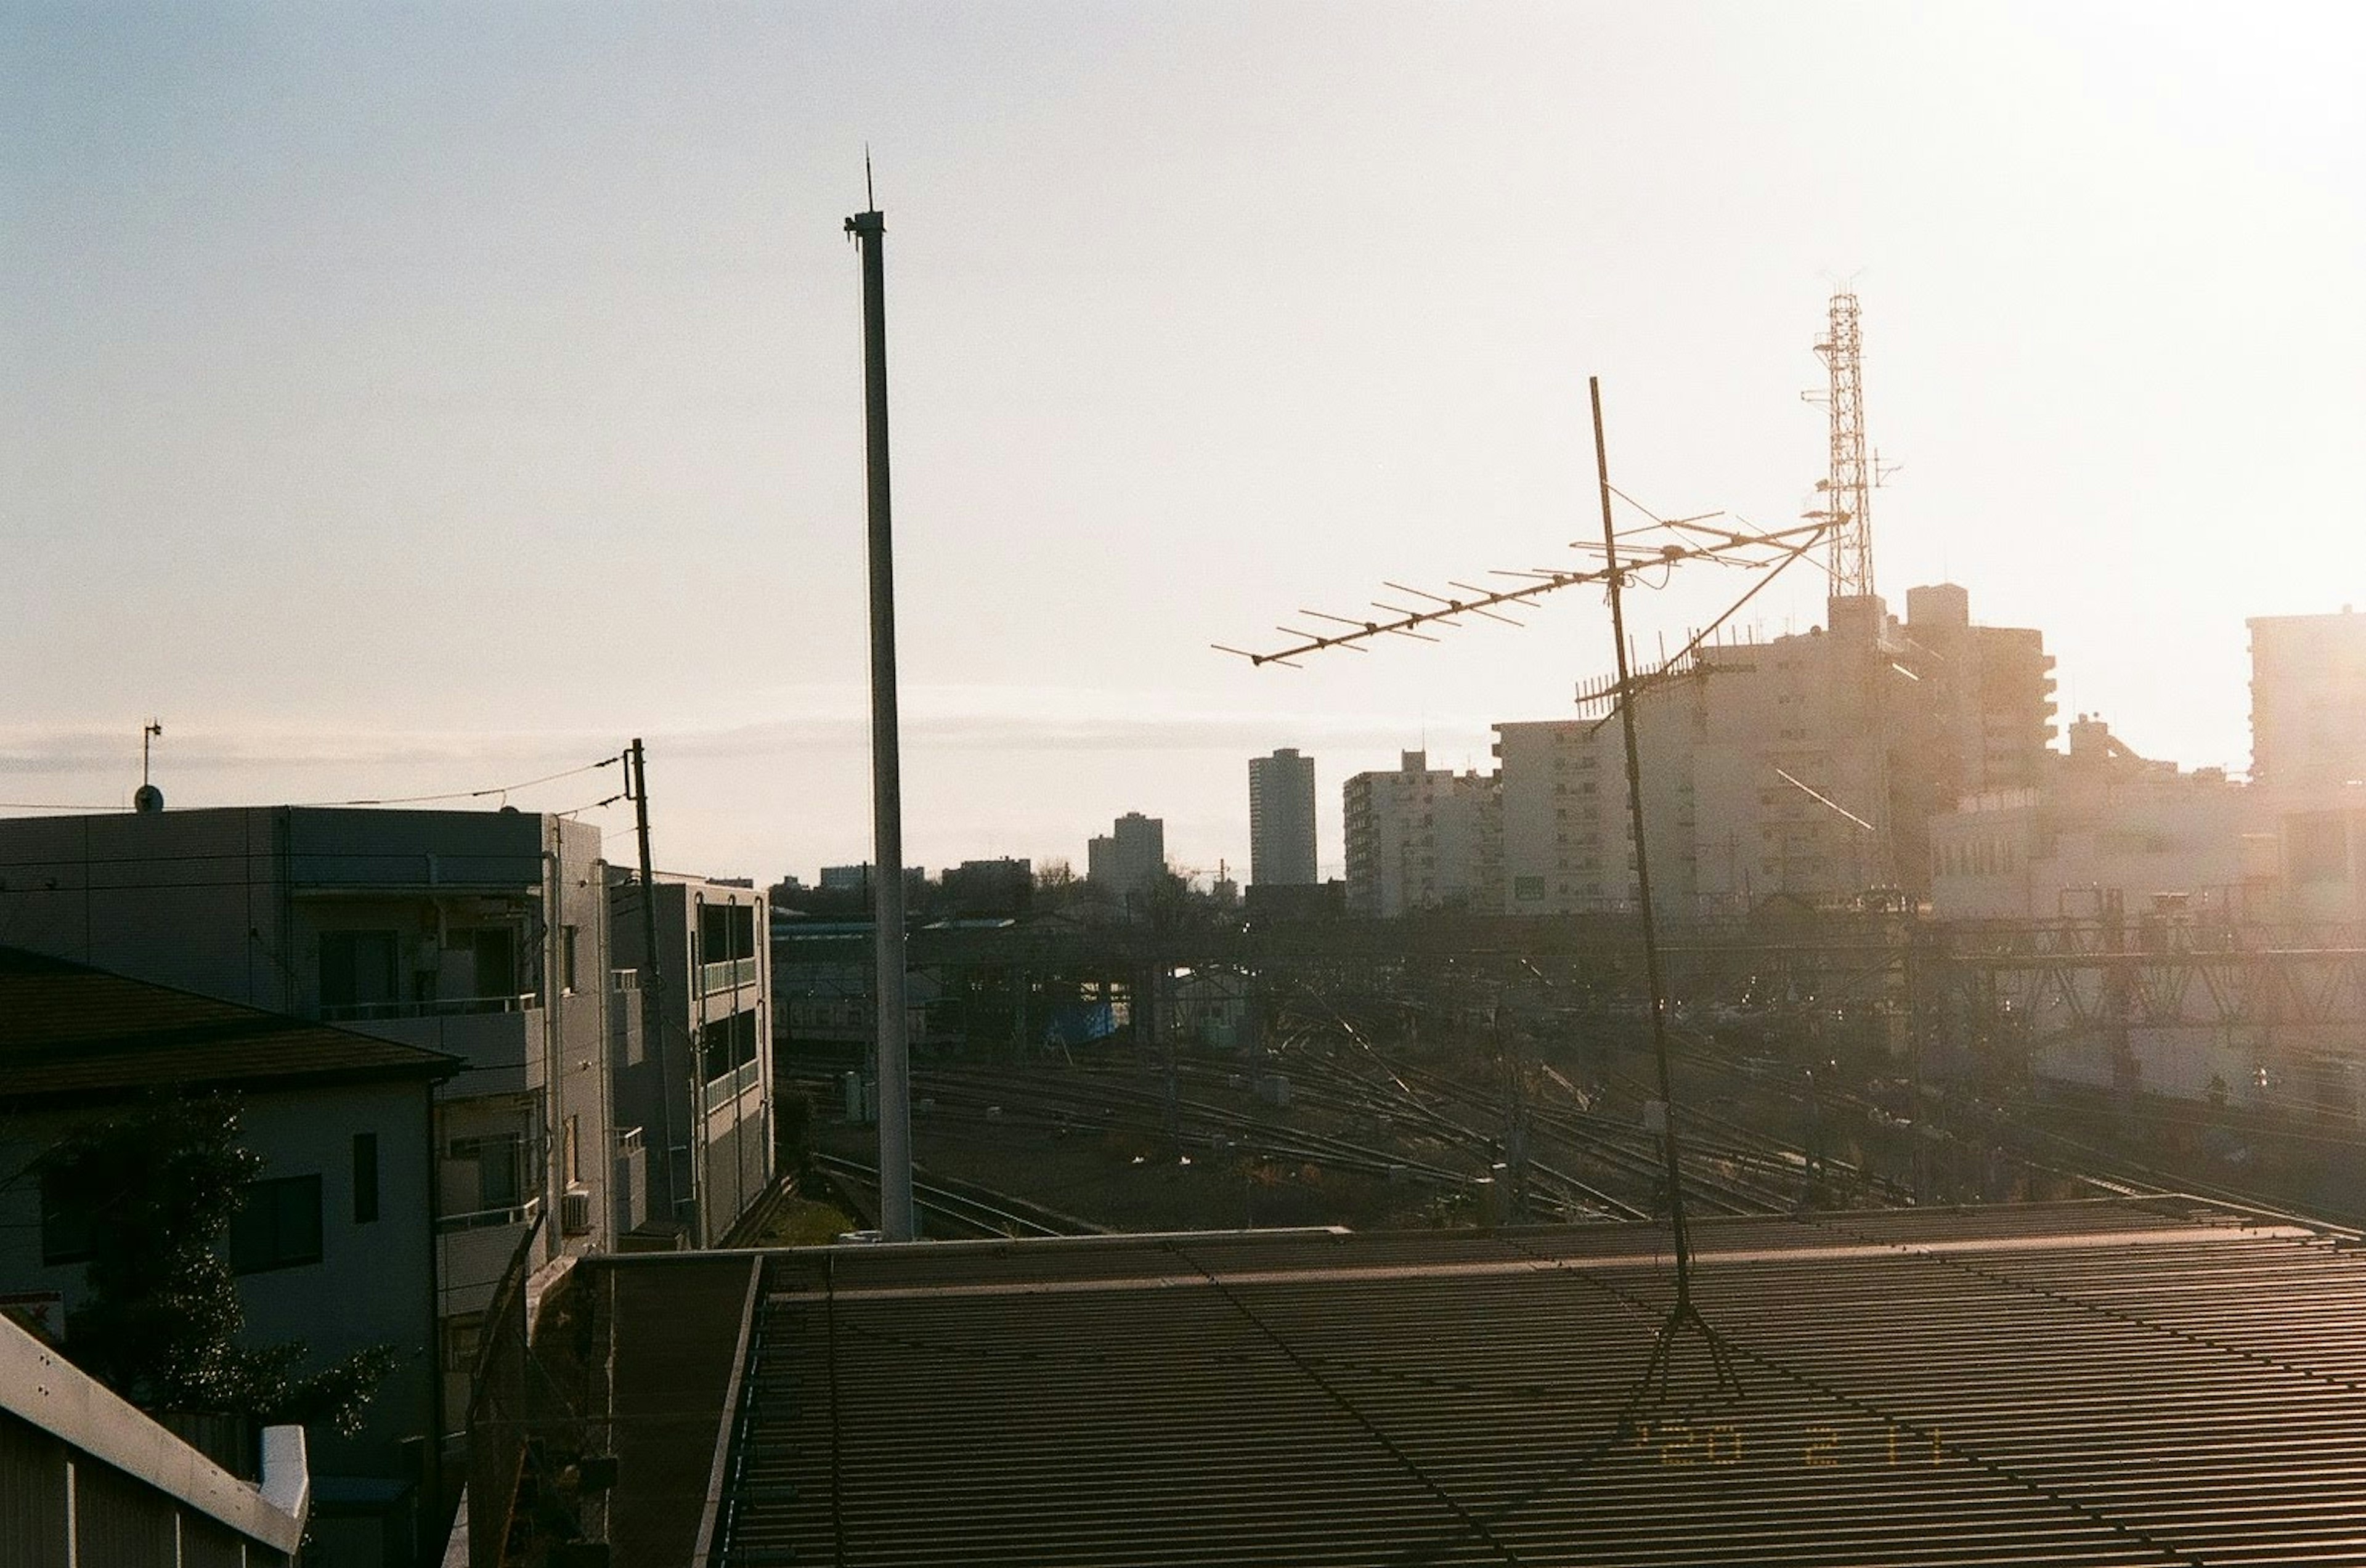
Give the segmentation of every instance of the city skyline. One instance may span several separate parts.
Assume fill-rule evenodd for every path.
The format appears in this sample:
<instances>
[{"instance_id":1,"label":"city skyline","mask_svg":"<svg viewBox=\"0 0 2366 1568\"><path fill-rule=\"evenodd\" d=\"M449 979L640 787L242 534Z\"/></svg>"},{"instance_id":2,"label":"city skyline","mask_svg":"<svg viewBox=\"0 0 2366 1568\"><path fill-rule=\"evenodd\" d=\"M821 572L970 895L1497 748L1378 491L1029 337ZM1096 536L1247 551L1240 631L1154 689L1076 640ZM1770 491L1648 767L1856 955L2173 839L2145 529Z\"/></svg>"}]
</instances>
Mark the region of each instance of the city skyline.
<instances>
[{"instance_id":1,"label":"city skyline","mask_svg":"<svg viewBox=\"0 0 2366 1568\"><path fill-rule=\"evenodd\" d=\"M1775 527L1809 505L1825 460L1814 343L1836 285L1864 299L1867 425L1891 479L1874 504L1879 587L1962 582L1991 624L2036 627L2058 660L2060 721L2094 711L2140 753L2239 771L2248 762L2246 618L2338 610L2366 575L2339 462L2364 414L2366 145L2343 67L2361 25L2344 8L1989 7L1974 12L1607 6L1126 11L1045 6L923 16L845 6L765 12L360 14L120 8L12 15L0 85L21 127L0 206L10 261L5 537L23 586L0 639L15 700L0 731L0 802L128 808L148 720L168 808L472 793L591 764L647 736L660 863L760 879L868 859L857 274L841 232L871 142L885 218L903 626L907 862L1067 859L1123 812L1162 818L1177 864L1248 866L1243 760L1290 746L1316 760L1323 875L1339 874L1339 783L1417 748L1455 771L1487 766L1491 724L1569 716L1571 690L1609 662L1595 595L1426 647L1258 671L1208 649L1412 583L1556 563L1594 525L1583 378L1604 377L1613 481L1665 516L1722 509ZM522 809L580 808L618 846L631 825L610 768L515 791ZM1749 584L1709 581L1637 598L1638 641L1679 637ZM1761 598L1767 636L1821 622L1821 587L1804 570Z\"/></svg>"}]
</instances>

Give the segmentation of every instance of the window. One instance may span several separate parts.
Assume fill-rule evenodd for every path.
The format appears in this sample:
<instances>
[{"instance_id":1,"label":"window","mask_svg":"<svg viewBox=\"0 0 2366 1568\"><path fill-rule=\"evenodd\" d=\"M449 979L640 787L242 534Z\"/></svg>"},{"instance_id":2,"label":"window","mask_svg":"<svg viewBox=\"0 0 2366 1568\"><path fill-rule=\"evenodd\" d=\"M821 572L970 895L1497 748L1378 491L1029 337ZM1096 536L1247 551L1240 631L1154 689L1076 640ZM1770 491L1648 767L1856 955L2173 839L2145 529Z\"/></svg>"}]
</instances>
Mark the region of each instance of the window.
<instances>
[{"instance_id":1,"label":"window","mask_svg":"<svg viewBox=\"0 0 2366 1568\"><path fill-rule=\"evenodd\" d=\"M711 964L755 956L754 905L702 904L699 912L699 935L703 962Z\"/></svg>"},{"instance_id":2,"label":"window","mask_svg":"<svg viewBox=\"0 0 2366 1568\"><path fill-rule=\"evenodd\" d=\"M579 928L573 925L563 925L561 929L560 957L562 991L571 993L577 988Z\"/></svg>"},{"instance_id":3,"label":"window","mask_svg":"<svg viewBox=\"0 0 2366 1568\"><path fill-rule=\"evenodd\" d=\"M1515 898L1520 900L1540 900L1546 897L1546 878L1535 875L1521 875L1515 878Z\"/></svg>"},{"instance_id":4,"label":"window","mask_svg":"<svg viewBox=\"0 0 2366 1568\"><path fill-rule=\"evenodd\" d=\"M373 1133L354 1134L352 1140L353 1193L353 1219L356 1224L376 1222L379 1216L379 1172L377 1134Z\"/></svg>"},{"instance_id":5,"label":"window","mask_svg":"<svg viewBox=\"0 0 2366 1568\"><path fill-rule=\"evenodd\" d=\"M755 1060L757 1044L756 1014L752 1010L708 1022L702 1027L700 1036L703 1060L702 1081L712 1082Z\"/></svg>"},{"instance_id":6,"label":"window","mask_svg":"<svg viewBox=\"0 0 2366 1568\"><path fill-rule=\"evenodd\" d=\"M473 974L468 995L479 998L513 998L521 993L518 974L516 933L511 929L504 927L471 928L453 933L453 945L470 953Z\"/></svg>"},{"instance_id":7,"label":"window","mask_svg":"<svg viewBox=\"0 0 2366 1568\"><path fill-rule=\"evenodd\" d=\"M234 1273L244 1274L316 1263L322 1258L321 1184L318 1174L254 1181L245 1185L242 1205L232 1218L229 1234L230 1262Z\"/></svg>"},{"instance_id":8,"label":"window","mask_svg":"<svg viewBox=\"0 0 2366 1568\"><path fill-rule=\"evenodd\" d=\"M523 1201L523 1141L515 1133L452 1139L448 1156L453 1162L476 1165L479 1213L517 1208Z\"/></svg>"},{"instance_id":9,"label":"window","mask_svg":"<svg viewBox=\"0 0 2366 1568\"><path fill-rule=\"evenodd\" d=\"M321 933L319 965L319 1000L323 1010L380 1007L399 1001L396 934L388 931L345 931Z\"/></svg>"},{"instance_id":10,"label":"window","mask_svg":"<svg viewBox=\"0 0 2366 1568\"><path fill-rule=\"evenodd\" d=\"M95 1252L94 1216L86 1194L69 1189L62 1178L44 1171L39 1187L42 1263L51 1265L88 1261Z\"/></svg>"}]
</instances>

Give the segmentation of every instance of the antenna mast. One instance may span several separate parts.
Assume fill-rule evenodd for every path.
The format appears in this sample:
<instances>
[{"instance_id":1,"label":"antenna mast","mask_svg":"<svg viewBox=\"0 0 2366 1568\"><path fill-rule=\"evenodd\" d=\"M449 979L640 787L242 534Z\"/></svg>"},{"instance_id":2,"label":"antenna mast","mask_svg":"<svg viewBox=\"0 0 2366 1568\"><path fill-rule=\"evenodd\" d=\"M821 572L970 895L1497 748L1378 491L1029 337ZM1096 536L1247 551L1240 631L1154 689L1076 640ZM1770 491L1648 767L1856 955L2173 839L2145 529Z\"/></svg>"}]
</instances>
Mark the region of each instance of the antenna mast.
<instances>
[{"instance_id":1,"label":"antenna mast","mask_svg":"<svg viewBox=\"0 0 2366 1568\"><path fill-rule=\"evenodd\" d=\"M844 221L861 251L863 298L874 826L873 850L876 1050L879 1093L880 1228L888 1242L918 1239L913 1201L904 887L884 289L884 216L874 205ZM866 200L871 198L870 163L866 149Z\"/></svg>"},{"instance_id":2,"label":"antenna mast","mask_svg":"<svg viewBox=\"0 0 2366 1568\"><path fill-rule=\"evenodd\" d=\"M1857 296L1844 289L1831 296L1827 333L1813 347L1827 365L1829 377L1830 461L1828 477L1818 484L1824 508L1814 515L1829 519L1834 525L1829 550L1832 596L1871 596L1875 591L1869 493L1873 477L1867 462L1863 405L1860 314Z\"/></svg>"}]
</instances>

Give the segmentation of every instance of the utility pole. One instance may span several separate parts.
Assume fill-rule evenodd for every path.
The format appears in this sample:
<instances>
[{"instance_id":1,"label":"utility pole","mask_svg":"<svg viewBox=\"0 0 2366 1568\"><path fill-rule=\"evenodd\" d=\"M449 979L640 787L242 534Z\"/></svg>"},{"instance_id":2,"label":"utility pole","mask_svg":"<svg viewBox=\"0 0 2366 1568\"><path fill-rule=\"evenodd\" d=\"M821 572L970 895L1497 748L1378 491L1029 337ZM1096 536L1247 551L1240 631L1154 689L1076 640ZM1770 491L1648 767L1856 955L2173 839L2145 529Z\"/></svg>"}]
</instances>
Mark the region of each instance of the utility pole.
<instances>
[{"instance_id":1,"label":"utility pole","mask_svg":"<svg viewBox=\"0 0 2366 1568\"><path fill-rule=\"evenodd\" d=\"M652 861L644 745L640 738L633 739L627 755L627 791L636 807L644 963L640 989L645 1044L655 1053L660 1087L659 1100L663 1154L662 1165L669 1207L668 1219L679 1223L681 1202L671 1117L672 1094L675 1084L667 1041L666 1018L661 1000L662 984L660 955L657 941ZM693 1089L692 1115L698 1115L697 1094ZM703 1216L693 1216L693 1223L703 1224Z\"/></svg>"},{"instance_id":2,"label":"utility pole","mask_svg":"<svg viewBox=\"0 0 2366 1568\"><path fill-rule=\"evenodd\" d=\"M884 292L884 215L872 208L845 220L861 254L863 296L874 822L873 854L876 1043L879 1094L880 1223L886 1241L906 1241L916 1238L912 1187L907 1024L905 1003L906 942L899 764ZM866 155L866 197L871 196Z\"/></svg>"}]
</instances>

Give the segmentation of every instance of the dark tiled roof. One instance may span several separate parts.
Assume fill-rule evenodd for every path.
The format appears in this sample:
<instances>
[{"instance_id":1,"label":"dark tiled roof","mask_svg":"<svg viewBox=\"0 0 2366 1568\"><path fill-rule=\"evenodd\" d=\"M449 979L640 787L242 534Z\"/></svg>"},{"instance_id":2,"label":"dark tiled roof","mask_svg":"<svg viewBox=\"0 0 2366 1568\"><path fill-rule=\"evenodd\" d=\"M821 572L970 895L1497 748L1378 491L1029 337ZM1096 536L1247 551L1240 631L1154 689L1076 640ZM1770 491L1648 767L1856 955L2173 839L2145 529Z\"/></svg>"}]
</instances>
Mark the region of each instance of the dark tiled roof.
<instances>
[{"instance_id":1,"label":"dark tiled roof","mask_svg":"<svg viewBox=\"0 0 2366 1568\"><path fill-rule=\"evenodd\" d=\"M831 1560L882 1564L1418 1563L1909 1564L2366 1562L2366 1249L2304 1227L2180 1201L1701 1222L1694 1298L1728 1355L1738 1386L1721 1386L1697 1334L1679 1339L1663 1391L1647 1371L1673 1291L1664 1233L1649 1225L1407 1235L1219 1235L829 1249L773 1256L733 1463L728 1563Z\"/></svg>"},{"instance_id":2,"label":"dark tiled roof","mask_svg":"<svg viewBox=\"0 0 2366 1568\"><path fill-rule=\"evenodd\" d=\"M451 1056L0 946L0 1102L118 1098L159 1085L254 1088L378 1078L438 1078L462 1065Z\"/></svg>"}]
</instances>

